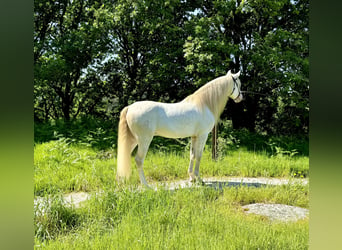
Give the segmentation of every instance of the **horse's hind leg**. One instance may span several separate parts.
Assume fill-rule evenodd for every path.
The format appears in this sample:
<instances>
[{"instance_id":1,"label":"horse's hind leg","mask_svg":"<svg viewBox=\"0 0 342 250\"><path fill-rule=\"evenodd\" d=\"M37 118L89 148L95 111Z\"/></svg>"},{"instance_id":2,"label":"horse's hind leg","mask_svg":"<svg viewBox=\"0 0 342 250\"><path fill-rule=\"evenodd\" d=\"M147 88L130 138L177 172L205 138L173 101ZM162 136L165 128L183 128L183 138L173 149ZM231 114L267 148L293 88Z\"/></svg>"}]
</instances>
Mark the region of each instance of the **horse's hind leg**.
<instances>
[{"instance_id":1,"label":"horse's hind leg","mask_svg":"<svg viewBox=\"0 0 342 250\"><path fill-rule=\"evenodd\" d=\"M195 153L196 141L196 137L192 137L191 139L190 152L190 161L189 165L188 172L190 178L190 182L191 182L195 181L195 177L193 171L193 166L195 158Z\"/></svg>"},{"instance_id":2,"label":"horse's hind leg","mask_svg":"<svg viewBox=\"0 0 342 250\"><path fill-rule=\"evenodd\" d=\"M143 167L144 160L146 156L148 149L153 137L148 138L144 137L146 138L139 138L138 143L138 148L137 153L135 157L135 160L141 183L145 185L145 186L149 188L144 174Z\"/></svg>"}]
</instances>

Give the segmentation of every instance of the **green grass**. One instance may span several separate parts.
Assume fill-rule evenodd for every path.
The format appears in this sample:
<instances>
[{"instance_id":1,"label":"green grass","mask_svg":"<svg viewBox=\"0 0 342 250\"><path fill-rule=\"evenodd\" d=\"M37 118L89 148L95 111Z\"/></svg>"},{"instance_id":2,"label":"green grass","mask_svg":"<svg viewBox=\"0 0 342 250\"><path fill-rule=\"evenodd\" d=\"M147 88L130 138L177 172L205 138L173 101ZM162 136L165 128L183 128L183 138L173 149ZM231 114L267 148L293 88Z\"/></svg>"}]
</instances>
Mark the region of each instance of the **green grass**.
<instances>
[{"instance_id":1,"label":"green grass","mask_svg":"<svg viewBox=\"0 0 342 250\"><path fill-rule=\"evenodd\" d=\"M169 191L160 188L156 191L142 189L132 156L132 176L128 184L122 185L115 182L116 168L116 135L111 123L100 123L96 121L80 120L66 124L58 121L52 124L43 124L35 126L34 164L34 189L35 197L41 197L41 205L34 208L35 248L60 249L308 249L308 219L287 223L269 221L266 217L244 214L242 205L260 202L267 203L278 203L309 208L309 187L297 184L293 185L254 187L226 187L221 190L206 187L192 188ZM281 137L267 137L242 131L232 131L228 137L224 127L219 137L218 162L211 160L210 137L203 155L200 168L201 177L223 177L227 176L304 178L309 176L309 163L306 140ZM171 140L156 137L153 141L144 164L144 169L148 182L163 182L188 178L187 170L189 162L189 139ZM65 193L87 191L92 197L79 208L65 206L62 198Z\"/></svg>"},{"instance_id":2,"label":"green grass","mask_svg":"<svg viewBox=\"0 0 342 250\"><path fill-rule=\"evenodd\" d=\"M210 150L205 150L200 165L200 173L202 177L223 176L243 176L256 177L260 176L269 177L281 177L300 176L304 177L308 175L309 169L309 162L307 157L302 156L294 157L290 157L286 155L268 156L267 152L261 153L251 152L243 148L241 148L230 152L216 162L212 161ZM154 151L149 153L145 161L144 167L146 176L152 181L156 180L159 181L181 178L188 178L187 170L189 162L188 153L172 153L158 152Z\"/></svg>"},{"instance_id":3,"label":"green grass","mask_svg":"<svg viewBox=\"0 0 342 250\"><path fill-rule=\"evenodd\" d=\"M99 196L95 196L80 209L66 208L60 203L60 196L56 196L55 201L43 216L40 212L35 218L36 235L35 244L37 248L43 246L49 249L259 249L307 249L308 239L308 221L304 220L294 223L273 223L261 216L244 214L241 205L256 202L281 203L308 207L307 187L300 186L292 187L280 187L252 188L243 187L239 188L226 188L221 191L208 188L183 189L175 191L168 191L161 189L157 191L137 191L137 189L114 187L106 190Z\"/></svg>"},{"instance_id":4,"label":"green grass","mask_svg":"<svg viewBox=\"0 0 342 250\"><path fill-rule=\"evenodd\" d=\"M35 180L34 195L47 198L43 206L35 206L34 224L35 228L35 248L60 249L267 249L308 249L308 220L288 223L269 221L266 217L244 214L241 206L258 202L286 204L308 208L308 186L297 185L271 186L259 188L245 187L227 187L222 190L217 190L207 187L193 188L169 191L160 188L156 191L140 189L139 180L133 160L133 171L130 183L123 186L115 182L116 166L116 151L112 148L104 150L73 140L62 137L57 140L36 144L34 148ZM222 176L265 176L290 177L297 172L308 173L308 156L291 156L287 154L279 154L271 155L267 152L250 151L242 147L222 153L217 163L211 160L210 148L204 152L200 172L203 177ZM187 178L188 151L159 151L153 148L149 151L145 164L145 173L149 182L174 180ZM81 208L66 207L62 201L62 195L73 191L85 191L93 194L91 199L83 204Z\"/></svg>"},{"instance_id":5,"label":"green grass","mask_svg":"<svg viewBox=\"0 0 342 250\"><path fill-rule=\"evenodd\" d=\"M36 144L34 150L34 156L35 170L34 174L35 182L35 194L40 195L63 192L78 191L89 191L103 188L104 186L112 184L115 178L114 171L114 164L113 153L110 151L98 151L90 147L82 145L74 145L69 142L70 141L62 137L62 139L41 144Z\"/></svg>"},{"instance_id":6,"label":"green grass","mask_svg":"<svg viewBox=\"0 0 342 250\"><path fill-rule=\"evenodd\" d=\"M58 140L35 145L34 151L35 175L35 195L42 195L46 193L52 194L60 192L81 191L89 191L103 189L104 187L114 185L116 172L116 152L114 149L104 150L99 150L86 145L73 143L70 139L61 138ZM200 170L201 177L243 176L254 177L260 176L267 177L276 177L307 176L309 171L309 162L308 157L302 156L296 156L280 155L270 156L265 152L251 152L244 148L239 149L228 152L216 162L212 161L210 150L205 150L201 161ZM175 180L188 178L187 170L189 162L189 152L170 152L151 150L147 156L144 165L144 169L146 177L149 182ZM131 182L139 184L139 180L133 157L132 158L132 175Z\"/></svg>"}]
</instances>

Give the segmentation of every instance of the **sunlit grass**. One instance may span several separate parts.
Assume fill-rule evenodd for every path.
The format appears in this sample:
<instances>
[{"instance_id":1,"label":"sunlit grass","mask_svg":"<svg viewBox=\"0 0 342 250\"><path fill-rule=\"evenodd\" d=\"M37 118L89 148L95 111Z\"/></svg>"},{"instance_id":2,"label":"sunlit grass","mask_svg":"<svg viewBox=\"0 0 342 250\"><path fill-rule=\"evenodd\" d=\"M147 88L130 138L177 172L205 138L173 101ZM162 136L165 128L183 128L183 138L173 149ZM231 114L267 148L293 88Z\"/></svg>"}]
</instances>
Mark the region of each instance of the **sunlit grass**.
<instances>
[{"instance_id":1,"label":"sunlit grass","mask_svg":"<svg viewBox=\"0 0 342 250\"><path fill-rule=\"evenodd\" d=\"M34 174L35 184L35 194L41 195L45 193L52 193L76 191L88 191L101 189L106 185L111 185L115 179L113 154L112 151L104 152L95 150L89 147L78 145L69 144L65 139L36 145L34 152L34 158L35 170Z\"/></svg>"},{"instance_id":2,"label":"sunlit grass","mask_svg":"<svg viewBox=\"0 0 342 250\"><path fill-rule=\"evenodd\" d=\"M99 196L95 196L81 208L77 209L63 207L59 201L55 202L44 216L35 216L36 230L36 246L44 246L51 249L59 248L70 249L191 249L306 249L308 241L308 220L303 220L295 223L271 222L264 217L244 214L241 205L253 202L284 203L298 206L297 200L301 200L301 206L308 207L307 188L302 186L288 191L285 187L250 188L244 187L238 188L226 188L221 191L208 188L184 189L173 191L169 191L161 189L157 191L122 188L116 187L105 191Z\"/></svg>"},{"instance_id":3,"label":"sunlit grass","mask_svg":"<svg viewBox=\"0 0 342 250\"><path fill-rule=\"evenodd\" d=\"M116 170L116 151L111 148L102 150L64 138L58 140L36 144L34 150L34 184L35 197L39 196L44 198L41 206L35 206L35 248L60 249L269 249L307 249L308 239L308 220L288 223L269 221L265 216L247 215L243 212L242 205L260 202L269 203L278 203L308 208L309 199L308 186L298 185L269 186L260 188L242 187L229 187L219 190L206 187L184 189L169 191L160 188L156 191L142 189L132 156L132 177L127 185L118 185L115 180ZM212 161L210 149L206 148L201 162L200 173L202 177L245 176L285 177L308 175L309 161L307 156L292 156L285 154L270 154L262 151L257 152L241 147L233 150L222 152L217 162ZM188 178L187 170L189 162L189 150L168 152L151 148L144 163L145 174L149 182L162 182ZM90 193L92 197L79 208L65 207L62 197L64 193L83 191Z\"/></svg>"},{"instance_id":4,"label":"sunlit grass","mask_svg":"<svg viewBox=\"0 0 342 250\"><path fill-rule=\"evenodd\" d=\"M302 156L295 156L291 157L286 155L269 156L266 152L251 152L243 148L241 148L230 152L229 152L224 156L219 158L218 161L213 161L210 150L205 150L203 154L200 166L200 173L203 177L222 176L241 176L256 177L260 176L267 177L288 177L298 175L298 177L304 177L308 175L309 169L309 162L308 157ZM159 181L167 179L187 178L187 172L189 161L188 153L167 153L153 151L155 152L149 152L146 158L144 166L147 177Z\"/></svg>"},{"instance_id":5,"label":"sunlit grass","mask_svg":"<svg viewBox=\"0 0 342 250\"><path fill-rule=\"evenodd\" d=\"M45 192L50 193L54 193L60 191L89 191L103 188L104 186L113 185L115 181L116 169L116 154L115 150L100 151L83 145L73 144L64 138L59 140L36 145L34 154L35 172L35 193L40 194ZM251 152L243 148L228 152L216 162L211 159L211 151L205 150L201 161L200 170L201 177L228 176L242 176L255 177L259 176L268 177L288 177L295 176L300 177L308 174L309 166L309 162L308 157L302 156L292 156L282 155L270 156L265 152ZM189 178L187 172L189 161L188 152L167 152L152 150L149 151L144 164L144 170L148 181L165 181ZM135 166L134 158L132 156L132 182L139 183L139 179Z\"/></svg>"}]
</instances>

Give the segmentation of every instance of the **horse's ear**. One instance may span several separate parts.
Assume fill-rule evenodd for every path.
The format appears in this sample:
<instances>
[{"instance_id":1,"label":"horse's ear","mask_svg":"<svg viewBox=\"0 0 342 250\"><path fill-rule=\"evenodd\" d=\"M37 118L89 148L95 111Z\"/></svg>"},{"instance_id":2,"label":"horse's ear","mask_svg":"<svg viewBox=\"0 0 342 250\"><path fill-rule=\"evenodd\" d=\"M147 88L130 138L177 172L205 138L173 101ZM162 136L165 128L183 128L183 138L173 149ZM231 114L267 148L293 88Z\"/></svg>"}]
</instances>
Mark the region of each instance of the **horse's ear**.
<instances>
[{"instance_id":1,"label":"horse's ear","mask_svg":"<svg viewBox=\"0 0 342 250\"><path fill-rule=\"evenodd\" d=\"M235 78L238 78L239 77L241 72L240 71L232 76Z\"/></svg>"},{"instance_id":2,"label":"horse's ear","mask_svg":"<svg viewBox=\"0 0 342 250\"><path fill-rule=\"evenodd\" d=\"M231 70L230 69L227 73L227 75L231 74Z\"/></svg>"}]
</instances>

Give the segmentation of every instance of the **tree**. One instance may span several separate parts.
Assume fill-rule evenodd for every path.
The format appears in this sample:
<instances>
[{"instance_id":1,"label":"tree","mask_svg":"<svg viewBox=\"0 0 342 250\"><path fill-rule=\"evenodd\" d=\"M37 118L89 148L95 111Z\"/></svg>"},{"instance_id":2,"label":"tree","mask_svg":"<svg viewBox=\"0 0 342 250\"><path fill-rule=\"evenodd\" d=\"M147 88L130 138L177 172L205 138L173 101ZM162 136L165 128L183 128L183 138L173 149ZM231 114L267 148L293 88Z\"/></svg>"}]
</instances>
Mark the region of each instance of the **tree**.
<instances>
[{"instance_id":1,"label":"tree","mask_svg":"<svg viewBox=\"0 0 342 250\"><path fill-rule=\"evenodd\" d=\"M35 105L35 119L40 120L63 118L67 120L83 115L88 115L104 118L116 118L123 107L135 101L148 99L156 101L171 102L179 101L210 80L225 73L230 69L236 72L241 69L242 88L246 99L237 105L230 100L222 116L223 119L232 119L234 128L247 128L252 131L271 133L307 133L309 104L308 99L308 0L251 0L247 1L237 0L156 1L152 0L89 0L57 1L35 0L35 28L34 39L35 81L34 85Z\"/></svg>"},{"instance_id":2,"label":"tree","mask_svg":"<svg viewBox=\"0 0 342 250\"><path fill-rule=\"evenodd\" d=\"M137 100L147 99L158 101L167 101L172 102L184 97L184 92L189 82L185 80L185 61L182 48L186 35L184 27L187 20L187 11L192 10L192 3L175 1L155 1L149 0L143 1L131 0L129 1L124 0L115 2L114 7L114 16L113 35L116 47L115 52L115 56L111 62L115 66L116 70L121 72L121 86L116 86L117 77L112 81L116 88L116 96L119 100L121 108Z\"/></svg>"},{"instance_id":3,"label":"tree","mask_svg":"<svg viewBox=\"0 0 342 250\"><path fill-rule=\"evenodd\" d=\"M109 47L108 29L110 22L110 13L104 7L101 1L82 0L66 1L57 1L35 0L35 39L34 43L35 79L35 117L38 119L43 119L38 111L44 109L45 113L44 119L52 115L47 115L52 108L54 110L52 118L60 118L62 112L62 117L69 121L72 116L77 116L82 105L82 92L90 87L82 84L86 82L80 80L82 76L86 71L89 66L98 62L102 59Z\"/></svg>"},{"instance_id":4,"label":"tree","mask_svg":"<svg viewBox=\"0 0 342 250\"><path fill-rule=\"evenodd\" d=\"M188 72L194 75L198 75L198 84L201 85L205 75L211 78L225 72L228 68L243 71L241 78L243 84L242 88L250 93L245 94L246 100L238 104L228 101L228 111L222 115L232 117L234 129L245 127L251 130L259 129L259 131L289 133L306 131L308 119L308 1L292 1L288 0L276 1L257 0L251 1L231 1L219 0L217 1L203 1L202 7L195 13L189 24L192 28L193 32L184 46L186 57L188 64L187 68ZM290 122L292 130L287 130Z\"/></svg>"}]
</instances>

